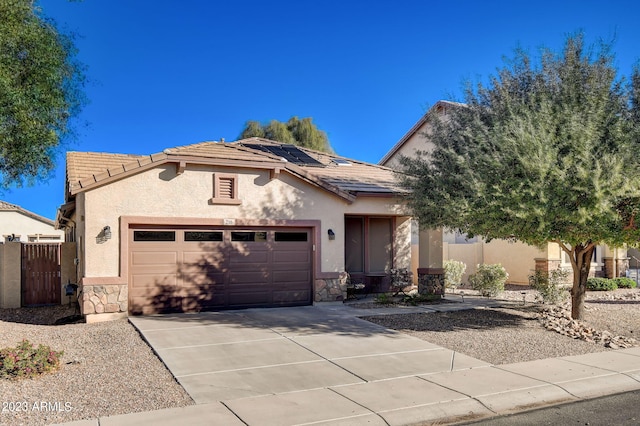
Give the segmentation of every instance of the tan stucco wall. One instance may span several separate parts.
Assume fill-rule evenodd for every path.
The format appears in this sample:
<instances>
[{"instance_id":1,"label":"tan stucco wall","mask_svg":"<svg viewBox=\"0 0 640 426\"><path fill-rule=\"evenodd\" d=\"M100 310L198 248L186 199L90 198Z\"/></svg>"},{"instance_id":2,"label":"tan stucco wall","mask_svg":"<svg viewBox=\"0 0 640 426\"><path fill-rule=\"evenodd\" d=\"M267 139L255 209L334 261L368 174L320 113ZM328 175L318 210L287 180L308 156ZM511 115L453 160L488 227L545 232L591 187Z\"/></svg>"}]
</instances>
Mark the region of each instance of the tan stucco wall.
<instances>
[{"instance_id":1,"label":"tan stucco wall","mask_svg":"<svg viewBox=\"0 0 640 426\"><path fill-rule=\"evenodd\" d=\"M66 284L71 283L78 284L78 278L76 274L77 269L74 260L77 256L76 251L76 243L71 242L61 244L60 261L61 259L61 288L62 286L61 295L61 304L69 303L69 298L66 294L66 290L65 288Z\"/></svg>"},{"instance_id":2,"label":"tan stucco wall","mask_svg":"<svg viewBox=\"0 0 640 426\"><path fill-rule=\"evenodd\" d=\"M383 165L393 168L398 165L398 158L401 156L412 157L416 157L416 151L425 151L430 152L433 148L433 144L429 141L425 135L430 130L430 124L426 122L419 127L418 131L413 134L389 159L387 159Z\"/></svg>"},{"instance_id":3,"label":"tan stucco wall","mask_svg":"<svg viewBox=\"0 0 640 426\"><path fill-rule=\"evenodd\" d=\"M0 214L0 237L4 242L4 236L14 234L20 237L21 242L29 242L28 236L40 234L43 235L55 235L60 236L60 242L64 240L64 230L55 230L53 226L18 212L14 211L2 211ZM52 240L43 240L43 242L52 242Z\"/></svg>"},{"instance_id":4,"label":"tan stucco wall","mask_svg":"<svg viewBox=\"0 0 640 426\"><path fill-rule=\"evenodd\" d=\"M468 276L476 272L476 265L483 263L483 258L482 243L458 244L451 244L447 242L443 242L443 256L444 260L456 260L465 263L466 267L465 273L462 278L462 283L468 283Z\"/></svg>"},{"instance_id":5,"label":"tan stucco wall","mask_svg":"<svg viewBox=\"0 0 640 426\"><path fill-rule=\"evenodd\" d=\"M468 282L468 276L476 272L478 264L484 263L489 264L501 264L509 274L508 284L528 284L528 277L535 271L535 258L544 258L548 255L547 251L555 252L553 247L544 250L519 242L511 242L504 240L493 240L488 243L482 242L463 244L452 244L445 241L443 249L445 260L451 259L464 262L467 266L466 271L463 277L463 282Z\"/></svg>"},{"instance_id":6,"label":"tan stucco wall","mask_svg":"<svg viewBox=\"0 0 640 426\"><path fill-rule=\"evenodd\" d=\"M392 212L401 212L401 207L388 198L376 198L360 199L352 204L286 173L281 173L278 178L270 179L269 170L250 170L188 166L183 174L177 175L175 166L168 164L84 193L84 200L77 200L79 244L83 244L86 255L84 263L84 275L88 277L118 277L120 270L119 259L119 219L123 216L137 216L193 218L288 220L323 220L320 232L321 261L320 270L324 272L338 272L344 270L344 214L369 214L388 215ZM213 172L238 173L238 192L242 205L211 205L209 201L213 192ZM107 224L112 229L112 238L104 242L96 241L100 232ZM336 233L336 240L328 240L328 228ZM398 241L410 238L395 234Z\"/></svg>"},{"instance_id":7,"label":"tan stucco wall","mask_svg":"<svg viewBox=\"0 0 640 426\"><path fill-rule=\"evenodd\" d=\"M412 254L411 233L411 219L408 217L400 217L396 219L396 230L394 236L394 264L396 268L406 268L410 269L412 266L411 258ZM413 271L414 275L417 272Z\"/></svg>"},{"instance_id":8,"label":"tan stucco wall","mask_svg":"<svg viewBox=\"0 0 640 426\"><path fill-rule=\"evenodd\" d=\"M19 308L21 305L21 243L15 242L0 244L0 308Z\"/></svg>"},{"instance_id":9,"label":"tan stucco wall","mask_svg":"<svg viewBox=\"0 0 640 426\"><path fill-rule=\"evenodd\" d=\"M491 264L500 263L506 269L509 274L508 283L517 284L528 284L529 280L529 275L533 274L535 269L535 258L544 257L545 253L543 250L520 242L512 242L497 239L487 243L483 243L484 249L484 263Z\"/></svg>"}]
</instances>

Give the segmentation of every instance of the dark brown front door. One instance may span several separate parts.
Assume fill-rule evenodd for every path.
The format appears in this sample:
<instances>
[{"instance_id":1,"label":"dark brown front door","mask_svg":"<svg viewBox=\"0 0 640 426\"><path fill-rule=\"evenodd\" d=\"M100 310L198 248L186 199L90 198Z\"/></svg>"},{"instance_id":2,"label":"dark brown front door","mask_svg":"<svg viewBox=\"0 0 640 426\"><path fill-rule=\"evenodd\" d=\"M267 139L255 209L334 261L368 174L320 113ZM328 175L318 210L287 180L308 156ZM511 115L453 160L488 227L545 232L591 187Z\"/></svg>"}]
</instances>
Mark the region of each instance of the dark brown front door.
<instances>
[{"instance_id":1,"label":"dark brown front door","mask_svg":"<svg viewBox=\"0 0 640 426\"><path fill-rule=\"evenodd\" d=\"M371 291L387 291L389 282L388 274L393 265L393 218L385 217L361 216L345 216L345 270L350 274L352 281L368 284Z\"/></svg>"}]
</instances>

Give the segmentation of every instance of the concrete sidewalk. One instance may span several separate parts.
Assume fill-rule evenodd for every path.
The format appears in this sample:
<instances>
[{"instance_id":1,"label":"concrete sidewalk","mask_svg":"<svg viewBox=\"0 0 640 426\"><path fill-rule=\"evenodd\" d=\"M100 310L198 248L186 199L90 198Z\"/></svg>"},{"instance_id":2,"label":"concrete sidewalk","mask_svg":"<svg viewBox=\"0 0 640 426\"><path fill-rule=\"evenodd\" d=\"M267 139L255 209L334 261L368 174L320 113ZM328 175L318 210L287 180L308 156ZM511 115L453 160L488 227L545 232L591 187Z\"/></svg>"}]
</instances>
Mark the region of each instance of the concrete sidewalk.
<instances>
[{"instance_id":1,"label":"concrete sidewalk","mask_svg":"<svg viewBox=\"0 0 640 426\"><path fill-rule=\"evenodd\" d=\"M130 319L197 404L193 406L114 416L70 423L66 425L172 425L176 424L273 425L405 425L424 422L445 424L626 391L640 389L640 348L622 350L496 366L359 319L358 315L380 314L381 310L355 309L341 303L295 308L265 309L142 317L134 317ZM404 308L385 308L384 313L446 311L505 304L482 297L459 298L456 303Z\"/></svg>"}]
</instances>

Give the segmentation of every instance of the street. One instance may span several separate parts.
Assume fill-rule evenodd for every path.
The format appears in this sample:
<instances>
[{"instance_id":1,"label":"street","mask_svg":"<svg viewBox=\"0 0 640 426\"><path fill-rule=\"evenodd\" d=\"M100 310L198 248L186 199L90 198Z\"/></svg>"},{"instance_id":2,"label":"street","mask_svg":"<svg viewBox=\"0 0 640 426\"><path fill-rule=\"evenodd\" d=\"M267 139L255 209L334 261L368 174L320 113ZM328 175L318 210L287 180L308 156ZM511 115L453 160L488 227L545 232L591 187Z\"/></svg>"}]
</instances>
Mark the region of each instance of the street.
<instances>
[{"instance_id":1,"label":"street","mask_svg":"<svg viewBox=\"0 0 640 426\"><path fill-rule=\"evenodd\" d=\"M586 425L591 426L636 425L640 424L640 390L612 395L599 398L560 405L512 415L498 417L464 424L469 425L503 426L524 425Z\"/></svg>"}]
</instances>

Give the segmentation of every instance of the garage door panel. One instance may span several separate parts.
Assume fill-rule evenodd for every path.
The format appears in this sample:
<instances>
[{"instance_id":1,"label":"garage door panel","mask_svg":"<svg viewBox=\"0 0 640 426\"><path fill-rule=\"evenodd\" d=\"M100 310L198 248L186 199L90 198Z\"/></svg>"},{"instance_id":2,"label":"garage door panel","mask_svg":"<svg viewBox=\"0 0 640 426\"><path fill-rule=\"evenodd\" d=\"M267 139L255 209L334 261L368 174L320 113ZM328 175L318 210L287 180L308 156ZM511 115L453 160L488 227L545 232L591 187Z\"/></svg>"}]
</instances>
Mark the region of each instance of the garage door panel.
<instances>
[{"instance_id":1,"label":"garage door panel","mask_svg":"<svg viewBox=\"0 0 640 426\"><path fill-rule=\"evenodd\" d=\"M297 282L308 283L310 279L310 275L308 271L273 271L273 283L275 284L293 282Z\"/></svg>"},{"instance_id":2,"label":"garage door panel","mask_svg":"<svg viewBox=\"0 0 640 426\"><path fill-rule=\"evenodd\" d=\"M256 285L268 285L268 276L267 272L257 271L248 271L244 272L231 272L229 275L229 281L230 285L241 285L245 284Z\"/></svg>"},{"instance_id":3,"label":"garage door panel","mask_svg":"<svg viewBox=\"0 0 640 426\"><path fill-rule=\"evenodd\" d=\"M277 304L290 304L299 302L302 303L308 302L310 299L310 291L307 289L301 289L297 291L286 290L288 291L273 291L273 302Z\"/></svg>"},{"instance_id":4,"label":"garage door panel","mask_svg":"<svg viewBox=\"0 0 640 426\"><path fill-rule=\"evenodd\" d=\"M131 283L133 288L142 288L149 289L147 288L165 287L176 287L178 280L178 275L174 273L175 274L136 274L131 276Z\"/></svg>"},{"instance_id":5,"label":"garage door panel","mask_svg":"<svg viewBox=\"0 0 640 426\"><path fill-rule=\"evenodd\" d=\"M181 312L182 308L182 297L179 296L179 290L174 286L161 286L159 287L152 287L144 289L139 288L133 291L130 295L132 306L130 307L133 312L146 314L176 312Z\"/></svg>"},{"instance_id":6,"label":"garage door panel","mask_svg":"<svg viewBox=\"0 0 640 426\"><path fill-rule=\"evenodd\" d=\"M209 275L224 274L228 269L225 265L213 265L205 263L199 264L184 264L179 265L179 272L185 276L196 275Z\"/></svg>"},{"instance_id":7,"label":"garage door panel","mask_svg":"<svg viewBox=\"0 0 640 426\"><path fill-rule=\"evenodd\" d=\"M206 297L200 296L191 296L183 298L182 303L182 312L196 312L208 309L221 308L227 306L227 297L223 294L214 294Z\"/></svg>"},{"instance_id":8,"label":"garage door panel","mask_svg":"<svg viewBox=\"0 0 640 426\"><path fill-rule=\"evenodd\" d=\"M276 264L273 264L272 269L274 271L292 271L290 272L302 271L309 272L310 265L305 263L280 263Z\"/></svg>"},{"instance_id":9,"label":"garage door panel","mask_svg":"<svg viewBox=\"0 0 640 426\"><path fill-rule=\"evenodd\" d=\"M227 259L224 251L216 252L208 252L184 251L183 254L183 262L182 260L183 267L192 267L207 270L224 270L226 267Z\"/></svg>"},{"instance_id":10,"label":"garage door panel","mask_svg":"<svg viewBox=\"0 0 640 426\"><path fill-rule=\"evenodd\" d=\"M215 272L209 271L205 273L194 272L192 273L182 273L181 276L182 287L197 286L197 287L212 286L216 286L220 287L224 286L225 282L225 274L222 272Z\"/></svg>"},{"instance_id":11,"label":"garage door panel","mask_svg":"<svg viewBox=\"0 0 640 426\"><path fill-rule=\"evenodd\" d=\"M262 306L270 304L271 298L271 291L257 292L253 291L251 292L231 292L229 295L229 305L233 307L241 307L258 306Z\"/></svg>"},{"instance_id":12,"label":"garage door panel","mask_svg":"<svg viewBox=\"0 0 640 426\"><path fill-rule=\"evenodd\" d=\"M269 259L269 253L265 250L261 251L243 252L232 251L230 258L230 266L241 264L267 263Z\"/></svg>"},{"instance_id":13,"label":"garage door panel","mask_svg":"<svg viewBox=\"0 0 640 426\"><path fill-rule=\"evenodd\" d=\"M308 247L301 247L300 250L290 250L274 251L273 256L273 260L275 263L286 262L298 262L307 264L311 261L309 252Z\"/></svg>"},{"instance_id":14,"label":"garage door panel","mask_svg":"<svg viewBox=\"0 0 640 426\"><path fill-rule=\"evenodd\" d=\"M143 252L137 251L132 253L132 265L136 266L141 265L155 265L172 264L176 264L178 259L178 253L175 251L155 251Z\"/></svg>"}]
</instances>

